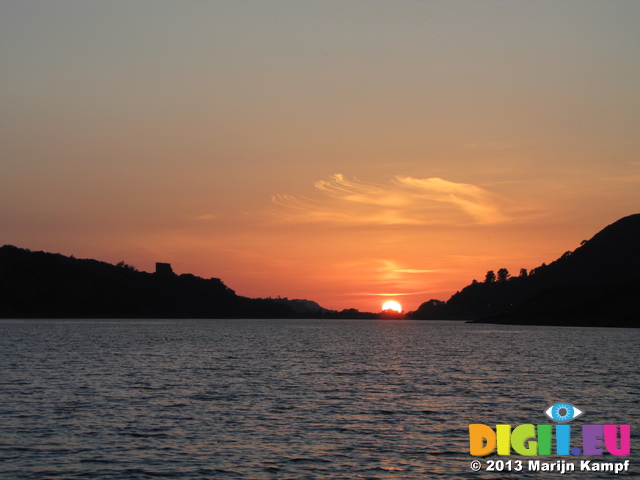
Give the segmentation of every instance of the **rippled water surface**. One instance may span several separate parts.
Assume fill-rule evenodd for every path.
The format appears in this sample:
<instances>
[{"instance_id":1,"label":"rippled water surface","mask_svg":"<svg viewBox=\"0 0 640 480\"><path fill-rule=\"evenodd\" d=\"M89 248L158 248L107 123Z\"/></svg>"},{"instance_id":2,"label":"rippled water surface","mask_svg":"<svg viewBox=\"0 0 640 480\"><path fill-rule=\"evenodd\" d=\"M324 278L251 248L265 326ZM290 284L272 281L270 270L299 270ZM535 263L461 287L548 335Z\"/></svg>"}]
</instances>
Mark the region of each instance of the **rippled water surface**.
<instances>
[{"instance_id":1,"label":"rippled water surface","mask_svg":"<svg viewBox=\"0 0 640 480\"><path fill-rule=\"evenodd\" d=\"M144 479L161 477L175 479L234 478L263 479L300 479L551 478L554 474L471 472L468 438L469 423L497 424L552 423L542 412L553 403L568 401L587 412L577 422L632 424L631 477L640 473L640 417L639 330L472 325L458 322L267 320L1 320L0 325L0 479ZM613 478L613 474L578 472L561 478ZM549 462L562 457L542 457Z\"/></svg>"}]
</instances>

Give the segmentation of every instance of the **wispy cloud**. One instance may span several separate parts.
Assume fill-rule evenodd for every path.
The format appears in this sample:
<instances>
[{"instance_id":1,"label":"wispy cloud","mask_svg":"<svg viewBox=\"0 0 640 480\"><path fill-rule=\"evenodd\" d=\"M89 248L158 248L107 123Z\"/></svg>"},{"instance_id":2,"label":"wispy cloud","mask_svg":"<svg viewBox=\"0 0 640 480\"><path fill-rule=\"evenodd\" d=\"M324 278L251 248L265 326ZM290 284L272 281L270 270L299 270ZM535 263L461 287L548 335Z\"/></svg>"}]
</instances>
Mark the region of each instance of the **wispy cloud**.
<instances>
[{"instance_id":1,"label":"wispy cloud","mask_svg":"<svg viewBox=\"0 0 640 480\"><path fill-rule=\"evenodd\" d=\"M354 272L358 272L358 287L353 291L342 293L346 296L405 297L430 293L432 290L425 289L425 285L432 285L434 275L444 271L440 269L424 268L426 265L415 265L419 268L410 268L404 263L388 258L380 258L371 257L347 262L340 262L332 266L334 273L339 272L344 279L350 277Z\"/></svg>"},{"instance_id":2,"label":"wispy cloud","mask_svg":"<svg viewBox=\"0 0 640 480\"><path fill-rule=\"evenodd\" d=\"M422 179L397 175L389 184L383 185L346 179L342 174L334 174L327 180L315 181L316 196L303 198L286 195L276 195L271 198L277 209L277 216L283 220L294 222L346 224L351 225L416 225L489 224L502 222L509 219L505 212L507 200L476 185L452 182L439 178L428 178Z\"/></svg>"},{"instance_id":3,"label":"wispy cloud","mask_svg":"<svg viewBox=\"0 0 640 480\"><path fill-rule=\"evenodd\" d=\"M371 260L370 263L376 266L377 275L382 278L396 278L404 275L401 274L421 274L438 272L441 270L433 269L423 269L407 268L400 265L395 261L391 260L386 260L378 259L376 260Z\"/></svg>"},{"instance_id":4,"label":"wispy cloud","mask_svg":"<svg viewBox=\"0 0 640 480\"><path fill-rule=\"evenodd\" d=\"M482 188L474 185L447 181L439 178L417 179L410 177L403 177L397 176L397 181L401 184L414 189L418 198L422 200L454 205L466 213L478 223L487 224L504 221L508 218L501 212L500 207L504 200Z\"/></svg>"}]
</instances>

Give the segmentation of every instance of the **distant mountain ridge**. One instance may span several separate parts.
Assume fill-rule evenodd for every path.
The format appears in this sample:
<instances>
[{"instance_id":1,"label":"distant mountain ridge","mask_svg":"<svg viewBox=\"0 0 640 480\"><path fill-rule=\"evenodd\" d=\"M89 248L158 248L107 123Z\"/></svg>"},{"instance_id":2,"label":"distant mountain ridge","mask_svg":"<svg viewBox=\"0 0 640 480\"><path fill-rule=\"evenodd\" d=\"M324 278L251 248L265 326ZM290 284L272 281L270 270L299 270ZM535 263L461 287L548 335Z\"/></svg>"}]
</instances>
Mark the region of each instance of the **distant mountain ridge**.
<instances>
[{"instance_id":1,"label":"distant mountain ridge","mask_svg":"<svg viewBox=\"0 0 640 480\"><path fill-rule=\"evenodd\" d=\"M637 327L640 322L640 214L634 214L623 218L605 228L572 252L567 252L549 265L543 265L522 276L472 283L454 295L445 303L434 300L424 303L412 314L412 318L449 318L470 319L480 322L541 324L552 325L583 325Z\"/></svg>"},{"instance_id":2,"label":"distant mountain ridge","mask_svg":"<svg viewBox=\"0 0 640 480\"><path fill-rule=\"evenodd\" d=\"M314 316L320 314L325 314L334 313L335 311L324 308L314 301L302 299L291 299L278 297L274 299L269 298L269 300L273 300L274 302L287 305L295 311L299 315L303 315Z\"/></svg>"}]
</instances>

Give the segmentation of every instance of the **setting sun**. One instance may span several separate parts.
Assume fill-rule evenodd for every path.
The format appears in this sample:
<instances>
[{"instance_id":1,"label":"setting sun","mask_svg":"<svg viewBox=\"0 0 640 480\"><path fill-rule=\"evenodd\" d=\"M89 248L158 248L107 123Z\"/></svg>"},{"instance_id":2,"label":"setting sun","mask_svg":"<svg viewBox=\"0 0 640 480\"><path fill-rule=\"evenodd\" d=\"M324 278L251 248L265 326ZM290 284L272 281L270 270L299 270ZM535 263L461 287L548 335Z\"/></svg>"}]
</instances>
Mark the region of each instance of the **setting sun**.
<instances>
[{"instance_id":1,"label":"setting sun","mask_svg":"<svg viewBox=\"0 0 640 480\"><path fill-rule=\"evenodd\" d=\"M389 310L393 310L399 313L403 311L402 307L398 302L394 301L386 301L382 306L382 310L384 311Z\"/></svg>"}]
</instances>

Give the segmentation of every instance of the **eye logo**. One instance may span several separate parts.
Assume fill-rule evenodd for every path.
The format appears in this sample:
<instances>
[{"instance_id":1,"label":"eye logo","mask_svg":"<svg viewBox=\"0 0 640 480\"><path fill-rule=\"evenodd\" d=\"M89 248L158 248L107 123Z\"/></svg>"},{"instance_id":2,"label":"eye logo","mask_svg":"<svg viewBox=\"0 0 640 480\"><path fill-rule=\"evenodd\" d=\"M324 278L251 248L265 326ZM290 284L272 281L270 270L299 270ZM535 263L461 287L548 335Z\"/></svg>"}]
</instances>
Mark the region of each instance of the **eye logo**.
<instances>
[{"instance_id":1,"label":"eye logo","mask_svg":"<svg viewBox=\"0 0 640 480\"><path fill-rule=\"evenodd\" d=\"M551 406L544 412L548 417L557 422L563 423L571 421L581 416L584 412L577 408L567 403L558 403Z\"/></svg>"}]
</instances>

